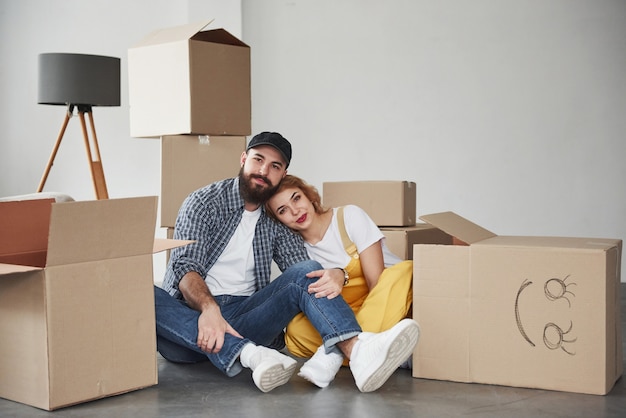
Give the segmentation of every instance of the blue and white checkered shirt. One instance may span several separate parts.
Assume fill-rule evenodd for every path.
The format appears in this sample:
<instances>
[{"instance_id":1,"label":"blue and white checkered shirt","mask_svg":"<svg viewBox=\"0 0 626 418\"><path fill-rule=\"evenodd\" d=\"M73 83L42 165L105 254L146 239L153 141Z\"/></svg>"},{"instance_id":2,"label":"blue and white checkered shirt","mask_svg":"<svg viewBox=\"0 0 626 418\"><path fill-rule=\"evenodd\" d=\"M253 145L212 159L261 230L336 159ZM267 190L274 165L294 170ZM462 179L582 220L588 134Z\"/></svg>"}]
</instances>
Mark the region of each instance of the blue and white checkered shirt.
<instances>
[{"instance_id":1,"label":"blue and white checkered shirt","mask_svg":"<svg viewBox=\"0 0 626 418\"><path fill-rule=\"evenodd\" d=\"M172 250L169 263L164 277L163 288L173 296L182 299L182 295L178 288L180 281L186 273L194 271L204 278L224 250L240 222L244 209L244 201L240 195L238 178L232 178L213 183L190 194L182 204L177 217L174 235L174 239L195 240L192 244ZM291 231L284 225L268 217L263 206L261 215L257 223L253 243L256 285L257 291L270 283L272 258L276 263L281 271L298 262L309 259L301 237Z\"/></svg>"}]
</instances>

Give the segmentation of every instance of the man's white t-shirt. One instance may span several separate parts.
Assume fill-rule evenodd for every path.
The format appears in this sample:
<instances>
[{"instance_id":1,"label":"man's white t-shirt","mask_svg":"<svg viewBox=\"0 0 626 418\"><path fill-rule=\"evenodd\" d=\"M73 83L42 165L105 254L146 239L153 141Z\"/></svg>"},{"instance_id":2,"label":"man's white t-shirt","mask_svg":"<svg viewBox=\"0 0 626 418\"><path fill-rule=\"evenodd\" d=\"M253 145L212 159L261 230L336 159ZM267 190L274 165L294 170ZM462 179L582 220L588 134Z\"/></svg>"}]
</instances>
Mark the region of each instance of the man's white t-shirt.
<instances>
[{"instance_id":1,"label":"man's white t-shirt","mask_svg":"<svg viewBox=\"0 0 626 418\"><path fill-rule=\"evenodd\" d=\"M244 210L240 223L221 255L206 275L205 282L213 295L233 295L248 296L253 294L256 289L254 270L253 240L257 222L260 218L261 208L259 207L256 211L250 211Z\"/></svg>"}]
</instances>

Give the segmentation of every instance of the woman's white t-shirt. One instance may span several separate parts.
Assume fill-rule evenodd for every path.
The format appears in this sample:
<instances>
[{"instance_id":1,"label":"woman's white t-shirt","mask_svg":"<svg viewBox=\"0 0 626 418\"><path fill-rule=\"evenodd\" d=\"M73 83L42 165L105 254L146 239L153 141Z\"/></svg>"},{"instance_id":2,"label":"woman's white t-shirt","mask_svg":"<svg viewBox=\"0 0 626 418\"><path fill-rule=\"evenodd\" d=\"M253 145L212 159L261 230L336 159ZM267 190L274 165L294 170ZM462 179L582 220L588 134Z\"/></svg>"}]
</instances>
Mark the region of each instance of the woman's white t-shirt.
<instances>
[{"instance_id":1,"label":"woman's white t-shirt","mask_svg":"<svg viewBox=\"0 0 626 418\"><path fill-rule=\"evenodd\" d=\"M344 208L344 222L347 234L350 239L356 246L358 252L360 253L381 239L385 268L403 261L388 249L385 243L385 237L374 222L364 210L357 206L353 205L346 205ZM333 214L331 223L322 240L315 244L304 243L310 257L314 260L320 262L325 269L348 266L350 259L345 250L342 242L337 219L337 208L333 208Z\"/></svg>"}]
</instances>

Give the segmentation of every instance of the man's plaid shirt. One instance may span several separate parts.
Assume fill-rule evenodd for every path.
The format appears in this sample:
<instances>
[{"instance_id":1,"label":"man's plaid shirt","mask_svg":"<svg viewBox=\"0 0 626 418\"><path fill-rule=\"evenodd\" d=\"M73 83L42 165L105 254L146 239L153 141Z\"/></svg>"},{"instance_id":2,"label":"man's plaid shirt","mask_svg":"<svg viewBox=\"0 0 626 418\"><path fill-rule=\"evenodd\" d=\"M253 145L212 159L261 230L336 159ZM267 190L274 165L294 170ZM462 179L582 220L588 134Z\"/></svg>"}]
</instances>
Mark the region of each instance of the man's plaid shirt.
<instances>
[{"instance_id":1,"label":"man's plaid shirt","mask_svg":"<svg viewBox=\"0 0 626 418\"><path fill-rule=\"evenodd\" d=\"M173 296L181 299L182 295L178 288L179 282L186 273L194 271L204 278L225 248L240 222L244 209L244 203L239 191L239 178L232 178L213 183L190 194L180 208L176 222L174 239L193 240L197 242L172 250L162 287ZM269 218L262 207L262 213L257 223L253 243L256 283L257 291L270 283L272 258L276 263L281 271L298 262L309 259L301 237L289 230L286 226Z\"/></svg>"}]
</instances>

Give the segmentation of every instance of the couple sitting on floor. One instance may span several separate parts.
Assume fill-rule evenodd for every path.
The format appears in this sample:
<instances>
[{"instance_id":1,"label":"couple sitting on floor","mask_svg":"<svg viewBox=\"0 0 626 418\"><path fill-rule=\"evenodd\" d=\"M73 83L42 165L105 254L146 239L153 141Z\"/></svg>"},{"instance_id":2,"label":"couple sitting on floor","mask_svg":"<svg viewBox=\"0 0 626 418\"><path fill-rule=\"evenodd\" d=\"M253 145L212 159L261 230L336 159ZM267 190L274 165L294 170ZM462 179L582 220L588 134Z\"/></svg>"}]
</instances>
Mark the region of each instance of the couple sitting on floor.
<instances>
[{"instance_id":1,"label":"couple sitting on floor","mask_svg":"<svg viewBox=\"0 0 626 418\"><path fill-rule=\"evenodd\" d=\"M419 327L415 321L406 318L411 305L412 261L402 261L386 248L383 234L363 210L353 205L327 210L322 207L317 190L300 179L286 174L291 158L291 144L278 133L264 132L252 138L242 156L239 176L211 184L192 193L184 202L177 217L174 238L196 241L172 251L162 288L155 287L157 348L163 357L173 362L196 362L208 360L228 376L235 376L245 367L251 369L254 382L260 390L267 392L289 381L297 365L296 360L277 351L285 347L295 356L310 357L300 369L299 375L320 387L328 386L344 362L349 365L359 390L366 392L377 390L412 353L419 337ZM283 273L270 281L272 259Z\"/></svg>"}]
</instances>

